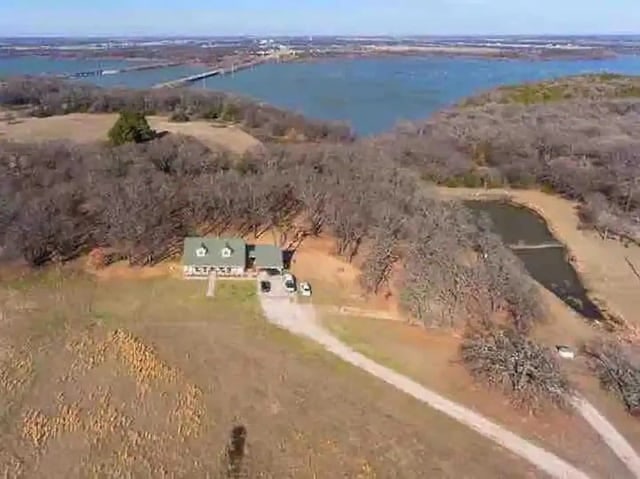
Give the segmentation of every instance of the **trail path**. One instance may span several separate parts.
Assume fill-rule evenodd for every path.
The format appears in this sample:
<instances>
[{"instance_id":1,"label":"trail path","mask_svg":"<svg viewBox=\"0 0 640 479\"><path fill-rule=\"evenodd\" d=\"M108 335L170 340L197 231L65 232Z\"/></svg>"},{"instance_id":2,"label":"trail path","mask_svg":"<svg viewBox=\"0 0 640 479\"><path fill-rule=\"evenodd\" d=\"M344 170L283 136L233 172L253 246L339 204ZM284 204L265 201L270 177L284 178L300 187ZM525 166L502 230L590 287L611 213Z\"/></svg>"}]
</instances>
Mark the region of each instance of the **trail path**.
<instances>
[{"instance_id":1,"label":"trail path","mask_svg":"<svg viewBox=\"0 0 640 479\"><path fill-rule=\"evenodd\" d=\"M428 389L416 382L379 364L354 350L334 337L317 323L313 306L308 304L303 305L292 302L287 298L260 295L260 301L266 317L272 323L290 331L295 334L309 338L322 345L325 349L351 364L369 373L467 426L515 454L527 460L552 477L567 479L585 479L589 477L583 472L559 457L529 442L487 419L483 416Z\"/></svg>"}]
</instances>

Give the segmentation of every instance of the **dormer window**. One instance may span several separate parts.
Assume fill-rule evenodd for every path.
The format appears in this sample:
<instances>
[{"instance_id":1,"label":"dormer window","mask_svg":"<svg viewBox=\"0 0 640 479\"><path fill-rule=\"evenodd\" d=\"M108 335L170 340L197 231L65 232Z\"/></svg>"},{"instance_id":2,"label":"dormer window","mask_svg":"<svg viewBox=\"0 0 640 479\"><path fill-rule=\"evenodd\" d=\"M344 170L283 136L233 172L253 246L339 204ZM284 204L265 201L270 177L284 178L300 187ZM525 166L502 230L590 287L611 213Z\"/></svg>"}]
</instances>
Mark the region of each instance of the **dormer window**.
<instances>
[{"instance_id":1,"label":"dormer window","mask_svg":"<svg viewBox=\"0 0 640 479\"><path fill-rule=\"evenodd\" d=\"M208 251L208 250L204 244L202 244L196 251L196 256L199 257L204 257L207 255Z\"/></svg>"},{"instance_id":2,"label":"dormer window","mask_svg":"<svg viewBox=\"0 0 640 479\"><path fill-rule=\"evenodd\" d=\"M232 254L232 251L230 247L226 246L221 251L221 256L224 258L230 258Z\"/></svg>"}]
</instances>

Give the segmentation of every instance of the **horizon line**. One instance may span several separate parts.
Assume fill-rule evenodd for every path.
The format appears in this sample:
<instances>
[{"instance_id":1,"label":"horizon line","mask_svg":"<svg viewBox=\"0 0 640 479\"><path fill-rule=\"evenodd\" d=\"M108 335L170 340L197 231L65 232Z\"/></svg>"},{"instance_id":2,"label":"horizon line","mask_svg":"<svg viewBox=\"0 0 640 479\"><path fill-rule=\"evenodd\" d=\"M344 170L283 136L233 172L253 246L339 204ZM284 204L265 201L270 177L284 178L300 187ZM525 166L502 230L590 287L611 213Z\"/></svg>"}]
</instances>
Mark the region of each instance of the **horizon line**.
<instances>
[{"instance_id":1,"label":"horizon line","mask_svg":"<svg viewBox=\"0 0 640 479\"><path fill-rule=\"evenodd\" d=\"M378 34L370 33L366 34L348 33L343 34L329 33L254 33L219 35L203 34L199 35L179 34L141 34L137 33L127 34L111 34L89 35L76 34L70 35L41 33L37 34L16 34L5 36L0 36L3 40L32 38L85 39L180 39L239 38L266 37L295 38L304 37L331 38L471 38L478 37L482 38L489 37L587 37L591 36L604 37L611 36L640 37L640 32L609 32L605 33L591 32L583 33L467 33L435 34L419 34L415 33L395 34L382 33Z\"/></svg>"}]
</instances>

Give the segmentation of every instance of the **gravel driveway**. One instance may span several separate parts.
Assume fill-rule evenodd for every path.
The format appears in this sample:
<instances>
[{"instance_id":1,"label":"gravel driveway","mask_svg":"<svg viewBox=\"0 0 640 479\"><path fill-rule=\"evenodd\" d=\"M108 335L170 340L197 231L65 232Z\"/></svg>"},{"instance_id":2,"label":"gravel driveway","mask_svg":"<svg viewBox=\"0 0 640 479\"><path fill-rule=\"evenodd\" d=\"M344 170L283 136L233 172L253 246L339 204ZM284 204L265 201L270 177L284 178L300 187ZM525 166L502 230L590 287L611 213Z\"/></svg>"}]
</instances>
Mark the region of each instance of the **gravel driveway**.
<instances>
[{"instance_id":1,"label":"gravel driveway","mask_svg":"<svg viewBox=\"0 0 640 479\"><path fill-rule=\"evenodd\" d=\"M336 338L319 325L315 317L315 312L312 304L299 304L287 297L267 295L260 295L261 306L267 319L272 323L296 334L313 340L345 361L367 372L462 423L510 451L527 460L552 477L584 479L589 478L586 474L557 456L525 440L468 408L447 399L404 376L379 364L354 350Z\"/></svg>"}]
</instances>

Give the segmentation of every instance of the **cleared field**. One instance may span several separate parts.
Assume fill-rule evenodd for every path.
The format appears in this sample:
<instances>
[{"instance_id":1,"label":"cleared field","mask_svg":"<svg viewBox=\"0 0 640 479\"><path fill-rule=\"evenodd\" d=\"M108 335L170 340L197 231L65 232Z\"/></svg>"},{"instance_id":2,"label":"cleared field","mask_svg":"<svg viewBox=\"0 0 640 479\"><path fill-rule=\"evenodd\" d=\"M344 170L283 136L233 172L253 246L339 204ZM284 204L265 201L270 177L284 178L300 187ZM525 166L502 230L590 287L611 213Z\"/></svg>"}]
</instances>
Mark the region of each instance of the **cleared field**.
<instances>
[{"instance_id":1,"label":"cleared field","mask_svg":"<svg viewBox=\"0 0 640 479\"><path fill-rule=\"evenodd\" d=\"M214 299L204 297L205 284L162 277L151 279L97 279L84 274L50 270L35 277L3 278L0 301L0 473L7 477L264 477L285 478L346 477L373 478L472 477L476 478L537 477L538 471L462 426L334 358L313 345L266 324L260 315L253 282L220 282Z\"/></svg>"},{"instance_id":2,"label":"cleared field","mask_svg":"<svg viewBox=\"0 0 640 479\"><path fill-rule=\"evenodd\" d=\"M54 116L46 118L21 118L14 122L0 122L0 139L7 139L27 142L53 140L68 140L80 143L87 143L107 140L107 133L118 118L118 114L83 114L77 113L61 116ZM211 148L225 148L240 155L249 149L261 145L257 139L235 126L226 126L204 121L195 121L183 123L170 123L166 117L150 116L147 118L152 128L160 132L164 131L193 136Z\"/></svg>"}]
</instances>

